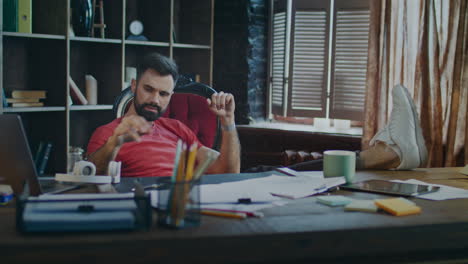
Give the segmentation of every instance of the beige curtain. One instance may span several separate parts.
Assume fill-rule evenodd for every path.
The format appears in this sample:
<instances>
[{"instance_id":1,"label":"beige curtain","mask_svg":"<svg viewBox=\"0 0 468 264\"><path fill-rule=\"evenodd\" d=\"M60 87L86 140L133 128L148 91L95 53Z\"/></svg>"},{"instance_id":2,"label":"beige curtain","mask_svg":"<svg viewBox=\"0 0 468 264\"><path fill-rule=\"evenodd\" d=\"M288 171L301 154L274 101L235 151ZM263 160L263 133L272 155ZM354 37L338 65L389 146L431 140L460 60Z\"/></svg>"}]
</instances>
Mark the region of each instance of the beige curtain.
<instances>
[{"instance_id":1,"label":"beige curtain","mask_svg":"<svg viewBox=\"0 0 468 264\"><path fill-rule=\"evenodd\" d=\"M468 164L468 150L467 146L468 132L466 128L467 119L468 79L468 45L467 0L371 0L371 19L365 119L363 142L363 149L367 148L370 140L386 123L390 113L392 103L391 90L394 85L401 83L409 89L418 108L426 142L429 152L428 167L438 167Z\"/></svg>"}]
</instances>

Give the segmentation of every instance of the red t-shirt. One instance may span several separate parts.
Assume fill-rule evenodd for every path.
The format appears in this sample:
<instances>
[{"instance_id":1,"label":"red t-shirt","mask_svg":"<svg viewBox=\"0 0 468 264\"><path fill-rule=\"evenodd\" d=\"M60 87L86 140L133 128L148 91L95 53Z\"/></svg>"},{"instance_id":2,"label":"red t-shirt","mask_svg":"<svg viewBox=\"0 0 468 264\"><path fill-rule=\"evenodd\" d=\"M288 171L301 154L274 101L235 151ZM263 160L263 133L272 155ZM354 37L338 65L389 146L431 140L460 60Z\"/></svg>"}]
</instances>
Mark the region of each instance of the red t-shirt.
<instances>
[{"instance_id":1,"label":"red t-shirt","mask_svg":"<svg viewBox=\"0 0 468 264\"><path fill-rule=\"evenodd\" d=\"M122 161L121 175L125 177L165 176L171 176L173 170L177 141L180 139L189 146L197 141L198 146L202 146L194 133L186 126L178 120L161 117L154 122L152 133L141 136L141 142L129 142L123 144L117 155L116 161ZM122 117L111 122L96 129L91 138L88 144L87 151L89 154L94 152L106 143L108 138L112 136L114 129L120 124Z\"/></svg>"}]
</instances>

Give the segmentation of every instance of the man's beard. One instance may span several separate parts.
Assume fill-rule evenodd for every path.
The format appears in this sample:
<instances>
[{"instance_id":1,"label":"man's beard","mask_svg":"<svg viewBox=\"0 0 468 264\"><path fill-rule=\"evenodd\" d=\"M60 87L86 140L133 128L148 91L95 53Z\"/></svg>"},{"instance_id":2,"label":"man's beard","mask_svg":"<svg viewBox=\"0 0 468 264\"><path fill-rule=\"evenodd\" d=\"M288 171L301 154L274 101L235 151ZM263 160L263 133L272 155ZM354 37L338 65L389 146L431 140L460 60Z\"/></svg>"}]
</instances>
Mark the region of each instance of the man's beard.
<instances>
[{"instance_id":1,"label":"man's beard","mask_svg":"<svg viewBox=\"0 0 468 264\"><path fill-rule=\"evenodd\" d=\"M146 103L140 104L138 104L136 100L134 100L134 104L137 114L143 117L148 121L154 121L160 118L165 111L167 109L163 109L159 106L155 104ZM153 107L157 109L157 113L150 111L146 110L145 107L148 106Z\"/></svg>"}]
</instances>

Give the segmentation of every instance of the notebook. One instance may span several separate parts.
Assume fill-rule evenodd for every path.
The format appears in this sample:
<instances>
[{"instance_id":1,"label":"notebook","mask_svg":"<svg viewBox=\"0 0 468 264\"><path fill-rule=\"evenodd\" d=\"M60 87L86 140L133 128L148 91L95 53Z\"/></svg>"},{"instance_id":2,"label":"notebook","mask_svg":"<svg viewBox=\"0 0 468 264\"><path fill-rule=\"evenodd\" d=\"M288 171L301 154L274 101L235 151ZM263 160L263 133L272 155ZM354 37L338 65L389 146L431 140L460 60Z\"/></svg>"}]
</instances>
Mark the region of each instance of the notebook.
<instances>
[{"instance_id":1,"label":"notebook","mask_svg":"<svg viewBox=\"0 0 468 264\"><path fill-rule=\"evenodd\" d=\"M77 188L78 184L59 183L52 180L48 180L42 181L38 176L20 116L13 114L1 114L0 119L0 182L5 182L11 186L15 195L19 196L27 189L27 195L36 196L46 193L57 193Z\"/></svg>"}]
</instances>

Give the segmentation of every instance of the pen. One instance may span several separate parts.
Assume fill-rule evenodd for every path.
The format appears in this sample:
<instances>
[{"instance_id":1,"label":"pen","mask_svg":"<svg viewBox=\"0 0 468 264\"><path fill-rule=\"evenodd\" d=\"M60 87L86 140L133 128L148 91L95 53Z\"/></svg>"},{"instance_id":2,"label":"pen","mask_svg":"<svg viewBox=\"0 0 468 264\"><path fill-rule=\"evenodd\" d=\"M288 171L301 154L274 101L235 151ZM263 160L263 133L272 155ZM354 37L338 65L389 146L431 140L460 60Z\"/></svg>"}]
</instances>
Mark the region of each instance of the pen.
<instances>
[{"instance_id":1,"label":"pen","mask_svg":"<svg viewBox=\"0 0 468 264\"><path fill-rule=\"evenodd\" d=\"M242 213L247 215L245 216L252 217L258 217L260 218L264 216L264 214L260 212L243 211L239 210L220 209L217 209L205 208L204 210L210 211L221 212L238 213Z\"/></svg>"},{"instance_id":2,"label":"pen","mask_svg":"<svg viewBox=\"0 0 468 264\"><path fill-rule=\"evenodd\" d=\"M214 216L224 217L229 218L244 219L248 216L244 213L231 212L221 211L207 210L203 210L202 209L201 214L205 215Z\"/></svg>"},{"instance_id":3,"label":"pen","mask_svg":"<svg viewBox=\"0 0 468 264\"><path fill-rule=\"evenodd\" d=\"M161 184L150 184L152 185L144 186L143 188L144 190L153 189L157 189L161 186L163 185ZM135 191L136 189L137 188L132 188L131 191Z\"/></svg>"}]
</instances>

